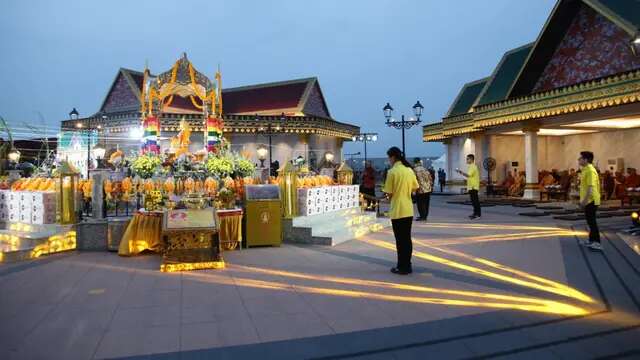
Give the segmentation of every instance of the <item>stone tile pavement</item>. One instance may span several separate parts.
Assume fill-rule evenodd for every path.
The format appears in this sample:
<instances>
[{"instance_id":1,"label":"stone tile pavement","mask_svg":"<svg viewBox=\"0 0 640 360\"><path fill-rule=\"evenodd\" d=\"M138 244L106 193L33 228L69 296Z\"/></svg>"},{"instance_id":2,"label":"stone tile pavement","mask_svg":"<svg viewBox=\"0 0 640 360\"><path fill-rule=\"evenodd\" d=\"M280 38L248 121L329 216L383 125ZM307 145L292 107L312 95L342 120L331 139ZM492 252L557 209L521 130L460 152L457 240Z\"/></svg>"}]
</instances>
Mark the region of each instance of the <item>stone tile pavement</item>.
<instances>
[{"instance_id":1,"label":"stone tile pavement","mask_svg":"<svg viewBox=\"0 0 640 360\"><path fill-rule=\"evenodd\" d=\"M394 240L389 230L353 240L332 248L286 245L279 248L261 248L224 253L228 269L166 274L158 272L160 260L156 254L124 259L108 252L78 252L62 254L27 263L0 266L0 359L91 359L114 358L193 359L404 359L445 358L640 358L640 257L615 235L615 229L627 225L621 220L602 220L605 253L594 253L579 246L576 241L584 236L584 222L558 223L542 218L522 218L510 207L485 208L481 222L467 222L468 207L447 204L444 198L433 197L429 223L414 223L414 274L402 278L387 271L395 263Z\"/></svg>"}]
</instances>

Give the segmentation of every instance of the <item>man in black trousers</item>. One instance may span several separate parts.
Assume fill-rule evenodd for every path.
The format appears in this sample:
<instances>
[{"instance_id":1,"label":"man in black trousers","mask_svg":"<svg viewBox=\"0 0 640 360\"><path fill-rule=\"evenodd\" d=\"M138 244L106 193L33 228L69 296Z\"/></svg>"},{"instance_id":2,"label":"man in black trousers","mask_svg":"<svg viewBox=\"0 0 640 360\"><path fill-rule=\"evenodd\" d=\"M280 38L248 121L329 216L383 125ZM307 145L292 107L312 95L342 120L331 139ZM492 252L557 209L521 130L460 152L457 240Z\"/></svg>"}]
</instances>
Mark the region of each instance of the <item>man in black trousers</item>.
<instances>
[{"instance_id":1,"label":"man in black trousers","mask_svg":"<svg viewBox=\"0 0 640 360\"><path fill-rule=\"evenodd\" d=\"M480 179L478 167L475 163L475 156L472 154L467 154L466 161L468 165L468 169L466 173L461 171L460 169L455 169L458 173L467 178L467 190L470 195L471 200L473 208L473 214L468 218L472 220L479 219L481 216L481 208L479 200Z\"/></svg>"}]
</instances>

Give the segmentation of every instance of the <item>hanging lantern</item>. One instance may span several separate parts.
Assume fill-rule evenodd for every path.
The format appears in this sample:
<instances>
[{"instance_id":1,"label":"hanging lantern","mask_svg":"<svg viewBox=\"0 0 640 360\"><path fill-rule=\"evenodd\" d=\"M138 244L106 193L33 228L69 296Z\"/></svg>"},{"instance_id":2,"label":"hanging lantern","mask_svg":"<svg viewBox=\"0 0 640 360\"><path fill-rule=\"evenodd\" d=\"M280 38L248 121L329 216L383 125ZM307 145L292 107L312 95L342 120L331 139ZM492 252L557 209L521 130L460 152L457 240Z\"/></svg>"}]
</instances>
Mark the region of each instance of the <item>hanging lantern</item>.
<instances>
[{"instance_id":1,"label":"hanging lantern","mask_svg":"<svg viewBox=\"0 0 640 360\"><path fill-rule=\"evenodd\" d=\"M353 171L347 163L343 161L337 171L337 175L338 183L342 185L352 185L353 181Z\"/></svg>"},{"instance_id":2,"label":"hanging lantern","mask_svg":"<svg viewBox=\"0 0 640 360\"><path fill-rule=\"evenodd\" d=\"M59 184L59 199L58 204L60 216L60 224L75 224L77 221L76 206L76 188L79 178L79 173L77 169L67 161L63 161L58 168Z\"/></svg>"},{"instance_id":3,"label":"hanging lantern","mask_svg":"<svg viewBox=\"0 0 640 360\"><path fill-rule=\"evenodd\" d=\"M297 186L298 180L297 171L294 165L288 160L282 171L282 178L280 184L280 192L282 195L282 201L283 217L286 219L291 219L297 215Z\"/></svg>"}]
</instances>

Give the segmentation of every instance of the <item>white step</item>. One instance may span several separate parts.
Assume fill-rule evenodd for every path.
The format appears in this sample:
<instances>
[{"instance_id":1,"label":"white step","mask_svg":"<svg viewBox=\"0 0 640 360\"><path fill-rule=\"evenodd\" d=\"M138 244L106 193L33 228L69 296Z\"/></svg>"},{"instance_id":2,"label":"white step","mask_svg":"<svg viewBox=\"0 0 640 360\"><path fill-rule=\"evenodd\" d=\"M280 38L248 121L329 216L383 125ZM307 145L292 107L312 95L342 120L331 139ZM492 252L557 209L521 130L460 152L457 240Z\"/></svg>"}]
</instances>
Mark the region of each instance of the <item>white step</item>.
<instances>
[{"instance_id":1,"label":"white step","mask_svg":"<svg viewBox=\"0 0 640 360\"><path fill-rule=\"evenodd\" d=\"M364 212L359 208L355 208L311 216L294 218L291 225L295 228L303 228L310 229L311 239L307 239L304 243L312 243L328 245L334 245L378 231L391 225L389 219L383 218L377 218L376 213L372 212Z\"/></svg>"},{"instance_id":2,"label":"white step","mask_svg":"<svg viewBox=\"0 0 640 360\"><path fill-rule=\"evenodd\" d=\"M5 224L4 229L0 229L0 262L10 262L24 260L38 257L42 255L68 250L75 248L75 230L72 225L37 225L13 223Z\"/></svg>"}]
</instances>

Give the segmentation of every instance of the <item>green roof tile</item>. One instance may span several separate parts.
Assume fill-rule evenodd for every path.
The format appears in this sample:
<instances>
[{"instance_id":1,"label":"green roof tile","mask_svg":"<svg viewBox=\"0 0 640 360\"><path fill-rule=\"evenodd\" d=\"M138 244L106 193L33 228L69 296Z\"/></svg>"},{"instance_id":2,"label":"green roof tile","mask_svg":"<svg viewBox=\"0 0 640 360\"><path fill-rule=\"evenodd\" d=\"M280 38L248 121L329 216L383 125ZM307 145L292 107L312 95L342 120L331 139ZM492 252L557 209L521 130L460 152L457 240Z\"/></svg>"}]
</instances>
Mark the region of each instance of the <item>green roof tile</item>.
<instances>
[{"instance_id":1,"label":"green roof tile","mask_svg":"<svg viewBox=\"0 0 640 360\"><path fill-rule=\"evenodd\" d=\"M507 98L509 91L526 60L529 53L533 47L533 43L508 51L504 54L501 61L497 66L488 84L475 105L483 105L504 100Z\"/></svg>"},{"instance_id":2,"label":"green roof tile","mask_svg":"<svg viewBox=\"0 0 640 360\"><path fill-rule=\"evenodd\" d=\"M451 108L447 116L454 116L464 114L468 112L471 108L482 91L486 84L489 78L486 78L465 84L459 94Z\"/></svg>"}]
</instances>

